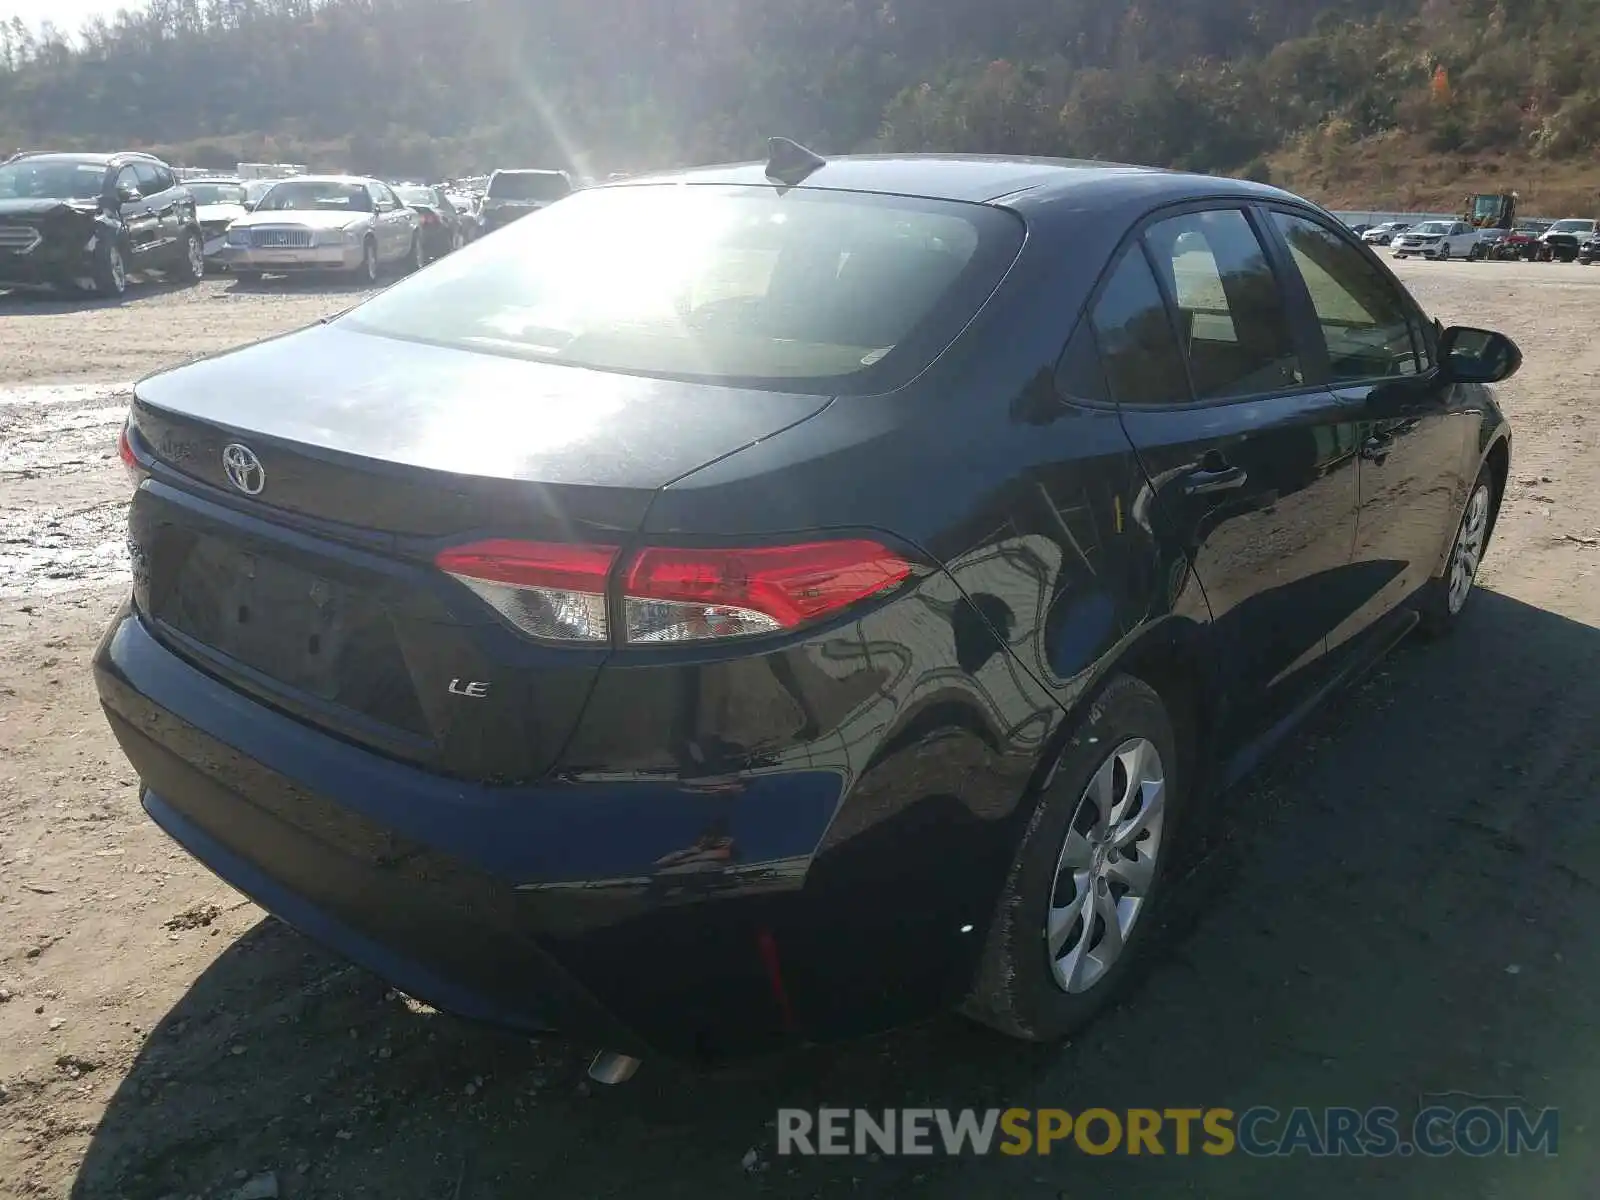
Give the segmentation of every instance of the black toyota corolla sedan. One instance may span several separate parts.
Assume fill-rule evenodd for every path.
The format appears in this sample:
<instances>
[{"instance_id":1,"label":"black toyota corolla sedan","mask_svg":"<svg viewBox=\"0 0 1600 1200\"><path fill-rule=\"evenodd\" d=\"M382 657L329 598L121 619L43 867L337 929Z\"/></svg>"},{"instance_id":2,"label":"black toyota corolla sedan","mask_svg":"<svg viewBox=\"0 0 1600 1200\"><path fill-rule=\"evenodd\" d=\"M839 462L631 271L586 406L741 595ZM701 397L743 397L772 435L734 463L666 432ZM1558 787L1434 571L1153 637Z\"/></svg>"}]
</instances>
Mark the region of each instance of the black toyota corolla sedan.
<instances>
[{"instance_id":1,"label":"black toyota corolla sedan","mask_svg":"<svg viewBox=\"0 0 1600 1200\"><path fill-rule=\"evenodd\" d=\"M1321 208L1261 184L1086 162L946 157L819 158L780 141L772 160L586 189L317 326L159 374L138 384L121 451L138 484L129 518L134 587L95 658L99 692L154 821L209 868L283 919L437 1007L517 1029L559 1028L625 1055L734 1055L788 1039L846 1037L952 1006L1022 1039L1060 1039L1115 996L1151 943L1183 814L1233 782L1322 697L1416 628L1443 633L1463 614L1505 490L1511 433L1487 386L1514 373L1521 356L1503 335L1432 322L1369 249Z\"/></svg>"}]
</instances>

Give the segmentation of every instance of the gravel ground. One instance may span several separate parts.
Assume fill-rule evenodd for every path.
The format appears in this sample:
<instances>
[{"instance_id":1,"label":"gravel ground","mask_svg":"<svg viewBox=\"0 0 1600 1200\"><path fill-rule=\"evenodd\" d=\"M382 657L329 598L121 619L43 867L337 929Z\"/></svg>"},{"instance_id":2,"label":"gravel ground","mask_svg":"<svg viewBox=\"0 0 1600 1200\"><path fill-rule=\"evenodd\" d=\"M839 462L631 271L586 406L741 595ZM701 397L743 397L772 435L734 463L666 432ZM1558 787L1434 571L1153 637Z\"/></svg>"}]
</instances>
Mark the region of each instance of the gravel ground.
<instances>
[{"instance_id":1,"label":"gravel ground","mask_svg":"<svg viewBox=\"0 0 1600 1200\"><path fill-rule=\"evenodd\" d=\"M1235 831L1183 883L1192 926L1136 996L1066 1049L1019 1048L947 1020L855 1045L806 1051L705 1076L650 1062L627 1087L592 1091L582 1078L588 1047L508 1038L426 1012L299 938L192 864L141 816L133 781L93 701L86 663L122 589L121 526L125 485L112 445L131 379L158 366L307 323L352 302L351 291L210 281L190 290L141 289L120 305L65 305L0 297L0 1196L225 1197L242 1185L287 1196L713 1195L1003 1197L1210 1196L1594 1197L1600 1107L1600 946L1592 917L1600 890L1600 585L1600 415L1593 404L1600 363L1600 274L1573 265L1397 264L1426 306L1446 321L1501 327L1523 344L1527 366L1503 391L1517 433L1513 479L1476 608L1448 644L1407 646L1233 798ZM1422 1160L1087 1157L772 1160L777 1106L1156 1106L1417 1105L1422 1096L1456 1091L1561 1108L1560 1157Z\"/></svg>"}]
</instances>

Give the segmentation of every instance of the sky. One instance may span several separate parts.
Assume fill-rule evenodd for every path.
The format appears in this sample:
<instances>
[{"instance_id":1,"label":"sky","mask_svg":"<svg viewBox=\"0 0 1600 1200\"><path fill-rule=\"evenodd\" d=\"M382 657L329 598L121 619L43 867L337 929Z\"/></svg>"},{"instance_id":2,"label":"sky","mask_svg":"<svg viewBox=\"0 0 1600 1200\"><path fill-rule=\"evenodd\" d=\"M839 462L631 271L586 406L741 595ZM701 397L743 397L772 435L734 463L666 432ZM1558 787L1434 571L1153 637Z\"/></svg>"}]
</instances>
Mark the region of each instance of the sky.
<instances>
[{"instance_id":1,"label":"sky","mask_svg":"<svg viewBox=\"0 0 1600 1200\"><path fill-rule=\"evenodd\" d=\"M7 19L13 16L20 17L30 28L35 29L45 20L50 20L65 31L75 34L87 18L97 13L109 16L121 7L139 7L137 0L0 0L0 14Z\"/></svg>"}]
</instances>

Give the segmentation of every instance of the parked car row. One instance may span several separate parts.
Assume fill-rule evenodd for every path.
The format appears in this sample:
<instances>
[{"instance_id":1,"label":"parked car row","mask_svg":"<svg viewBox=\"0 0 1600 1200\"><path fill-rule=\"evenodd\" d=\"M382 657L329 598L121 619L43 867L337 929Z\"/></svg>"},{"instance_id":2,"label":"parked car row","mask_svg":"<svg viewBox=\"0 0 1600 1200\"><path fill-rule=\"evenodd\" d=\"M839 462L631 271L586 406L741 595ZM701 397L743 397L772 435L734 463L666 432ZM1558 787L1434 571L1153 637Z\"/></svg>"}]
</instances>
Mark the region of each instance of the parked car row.
<instances>
[{"instance_id":1,"label":"parked car row","mask_svg":"<svg viewBox=\"0 0 1600 1200\"><path fill-rule=\"evenodd\" d=\"M1521 220L1512 228L1478 228L1466 221L1426 220L1420 222L1390 221L1359 230L1362 240L1372 246L1389 246L1396 258L1417 257L1440 260L1459 258L1505 261L1576 262L1586 265L1600 259L1600 228L1593 219L1571 218L1553 221Z\"/></svg>"},{"instance_id":2,"label":"parked car row","mask_svg":"<svg viewBox=\"0 0 1600 1200\"><path fill-rule=\"evenodd\" d=\"M0 165L0 288L69 290L113 298L123 295L131 275L157 273L194 283L210 267L244 278L310 272L337 273L371 284L387 268L415 269L572 192L575 185L564 171L516 169L494 171L482 196L433 184L392 184L370 176L294 174L286 177L246 179L236 175L179 173L155 156L139 152L93 153L17 153Z\"/></svg>"}]
</instances>

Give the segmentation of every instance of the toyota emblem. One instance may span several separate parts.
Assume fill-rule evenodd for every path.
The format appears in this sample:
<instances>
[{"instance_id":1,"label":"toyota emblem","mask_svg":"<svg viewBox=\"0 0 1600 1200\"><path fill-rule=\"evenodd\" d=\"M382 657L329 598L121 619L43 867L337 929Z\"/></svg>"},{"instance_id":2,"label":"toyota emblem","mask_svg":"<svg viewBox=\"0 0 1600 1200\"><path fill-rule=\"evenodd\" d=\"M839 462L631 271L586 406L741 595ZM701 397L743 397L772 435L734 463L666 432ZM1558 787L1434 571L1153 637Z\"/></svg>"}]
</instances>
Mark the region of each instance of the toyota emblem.
<instances>
[{"instance_id":1,"label":"toyota emblem","mask_svg":"<svg viewBox=\"0 0 1600 1200\"><path fill-rule=\"evenodd\" d=\"M247 447L238 443L231 443L224 447L222 454L222 463L228 479L238 490L247 495L256 496L263 490L265 482L264 468L255 453Z\"/></svg>"}]
</instances>

